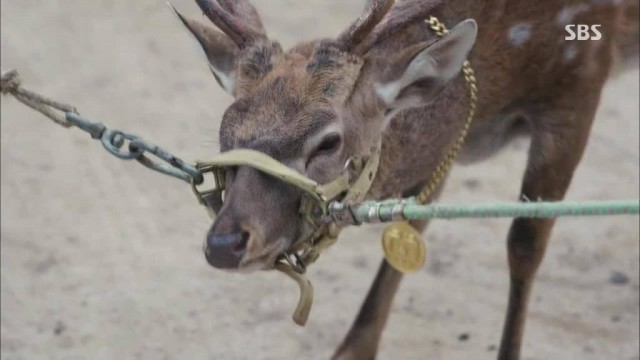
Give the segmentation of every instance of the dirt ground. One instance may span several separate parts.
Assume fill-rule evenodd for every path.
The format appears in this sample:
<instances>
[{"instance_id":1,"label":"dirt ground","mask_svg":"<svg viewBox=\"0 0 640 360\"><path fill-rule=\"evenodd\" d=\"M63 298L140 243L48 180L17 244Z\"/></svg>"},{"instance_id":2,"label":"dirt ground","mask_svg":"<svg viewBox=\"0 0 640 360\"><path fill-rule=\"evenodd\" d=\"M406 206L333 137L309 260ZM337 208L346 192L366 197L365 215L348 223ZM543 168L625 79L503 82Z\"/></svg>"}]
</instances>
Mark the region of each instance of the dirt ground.
<instances>
[{"instance_id":1,"label":"dirt ground","mask_svg":"<svg viewBox=\"0 0 640 360\"><path fill-rule=\"evenodd\" d=\"M296 284L273 272L237 276L212 269L205 261L200 246L209 222L205 211L196 204L187 185L109 156L98 143L77 130L66 131L9 98L3 98L1 116L1 347L3 359L327 359L346 332L381 259L378 228L352 229L309 270L317 294L308 326L300 329L289 320L298 292ZM191 161L217 152L217 122L230 99L215 83L193 42L161 0L42 1L2 0L2 69L18 68L27 86L76 105L84 116L140 134ZM639 359L639 228L637 216L560 219L535 287L523 349L524 359ZM381 344L380 359L495 359L507 298L507 273L505 241L509 220L435 221L427 233L428 265L416 275L407 276L394 303L392 315ZM608 82L589 146L567 198L573 200L639 198L638 68ZM335 35L360 12L361 0L256 1L268 30L286 46L303 39ZM454 168L442 202L516 200L528 142L520 140L493 159L477 165ZM200 16L190 0L173 0L188 15Z\"/></svg>"}]
</instances>

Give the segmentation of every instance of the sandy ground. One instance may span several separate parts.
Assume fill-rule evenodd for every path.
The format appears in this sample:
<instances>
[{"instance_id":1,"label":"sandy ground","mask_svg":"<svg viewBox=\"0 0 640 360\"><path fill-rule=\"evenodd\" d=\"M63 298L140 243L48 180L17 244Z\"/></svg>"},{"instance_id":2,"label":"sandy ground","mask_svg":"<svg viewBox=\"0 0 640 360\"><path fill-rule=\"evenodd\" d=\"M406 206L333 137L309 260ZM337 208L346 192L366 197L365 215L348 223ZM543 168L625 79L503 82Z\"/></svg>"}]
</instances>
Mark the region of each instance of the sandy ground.
<instances>
[{"instance_id":1,"label":"sandy ground","mask_svg":"<svg viewBox=\"0 0 640 360\"><path fill-rule=\"evenodd\" d=\"M8 98L2 98L1 217L2 359L327 359L346 331L381 260L378 228L353 229L310 270L317 298L307 328L298 328L288 319L298 295L295 284L275 273L232 275L211 269L202 257L201 241L209 224L205 211L196 204L187 185L109 156L98 143L79 131L66 131ZM204 158L217 150L217 121L231 99L216 86L194 44L161 0L44 1L2 0L2 68L19 68L27 86L75 104L86 117L141 134L188 159ZM639 359L639 229L637 216L560 220L535 287L523 351L525 359ZM381 346L380 359L495 359L506 303L507 273L504 242L508 220L465 220L434 222L426 235L429 251L426 269L406 278L394 304L393 313ZM568 200L638 198L639 192L638 68L608 82L587 152L568 195ZM361 0L263 1L256 1L271 35L287 45L316 36L337 34L361 9ZM443 202L512 200L517 197L527 143L522 141L483 164L454 168ZM189 0L175 0L176 5L190 15L199 16L195 5Z\"/></svg>"}]
</instances>

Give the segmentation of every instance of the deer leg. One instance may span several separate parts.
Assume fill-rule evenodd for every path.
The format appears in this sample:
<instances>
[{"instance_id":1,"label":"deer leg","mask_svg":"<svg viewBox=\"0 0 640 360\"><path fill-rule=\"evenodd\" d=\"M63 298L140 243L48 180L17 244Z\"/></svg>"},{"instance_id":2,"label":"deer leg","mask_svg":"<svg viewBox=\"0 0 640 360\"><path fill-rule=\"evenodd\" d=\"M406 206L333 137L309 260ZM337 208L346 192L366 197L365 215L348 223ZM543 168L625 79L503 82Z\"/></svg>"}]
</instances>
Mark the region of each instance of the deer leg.
<instances>
[{"instance_id":1,"label":"deer leg","mask_svg":"<svg viewBox=\"0 0 640 360\"><path fill-rule=\"evenodd\" d=\"M376 277L358 314L347 335L337 350L332 359L336 360L359 359L374 359L377 352L378 345L382 331L386 323L393 298L404 275L391 267L383 258Z\"/></svg>"},{"instance_id":2,"label":"deer leg","mask_svg":"<svg viewBox=\"0 0 640 360\"><path fill-rule=\"evenodd\" d=\"M376 277L358 314L347 335L332 358L341 360L352 359L374 359L376 355L379 342L391 308L393 298L403 277L402 273L396 270L383 259L380 266ZM419 222L409 222L417 231L422 232L426 226L426 222L423 221Z\"/></svg>"},{"instance_id":3,"label":"deer leg","mask_svg":"<svg viewBox=\"0 0 640 360\"><path fill-rule=\"evenodd\" d=\"M532 138L528 162L521 189L522 199L553 201L562 200L573 176L574 171L582 156L596 108L597 98L593 106L580 113L554 113L550 118L559 119L566 122L536 124L532 124ZM512 223L508 236L508 260L510 271L510 288L507 313L504 325L499 355L499 360L514 360L519 359L528 303L535 274L543 258L554 219L533 219L517 218Z\"/></svg>"}]
</instances>

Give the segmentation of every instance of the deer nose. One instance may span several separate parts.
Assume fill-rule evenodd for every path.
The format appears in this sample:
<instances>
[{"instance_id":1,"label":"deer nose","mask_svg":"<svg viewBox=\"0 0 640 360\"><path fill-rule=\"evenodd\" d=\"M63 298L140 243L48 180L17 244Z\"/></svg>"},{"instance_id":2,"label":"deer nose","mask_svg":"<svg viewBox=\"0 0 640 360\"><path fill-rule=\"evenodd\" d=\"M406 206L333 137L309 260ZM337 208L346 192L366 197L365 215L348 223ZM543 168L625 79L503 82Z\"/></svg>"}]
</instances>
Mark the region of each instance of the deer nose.
<instances>
[{"instance_id":1,"label":"deer nose","mask_svg":"<svg viewBox=\"0 0 640 360\"><path fill-rule=\"evenodd\" d=\"M204 252L208 263L214 267L224 269L237 268L244 254L250 238L250 233L236 228L229 231L215 223L207 237Z\"/></svg>"}]
</instances>

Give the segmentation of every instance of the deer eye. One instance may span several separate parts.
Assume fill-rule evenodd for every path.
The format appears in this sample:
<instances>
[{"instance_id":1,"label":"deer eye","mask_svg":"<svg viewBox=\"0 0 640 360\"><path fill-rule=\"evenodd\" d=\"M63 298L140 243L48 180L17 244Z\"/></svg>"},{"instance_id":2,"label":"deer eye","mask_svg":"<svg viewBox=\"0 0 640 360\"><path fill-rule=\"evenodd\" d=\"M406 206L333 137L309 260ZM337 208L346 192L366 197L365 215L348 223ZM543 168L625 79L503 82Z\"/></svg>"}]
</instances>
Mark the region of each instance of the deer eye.
<instances>
[{"instance_id":1,"label":"deer eye","mask_svg":"<svg viewBox=\"0 0 640 360\"><path fill-rule=\"evenodd\" d=\"M338 150L341 144L342 140L340 135L336 133L333 133L326 136L318 146L311 157L315 157L321 155L328 155Z\"/></svg>"}]
</instances>

